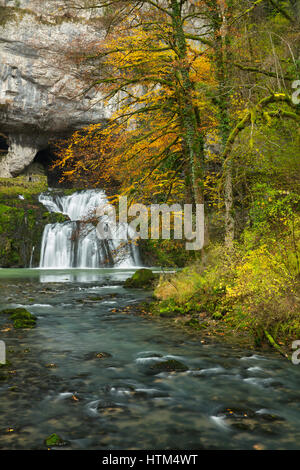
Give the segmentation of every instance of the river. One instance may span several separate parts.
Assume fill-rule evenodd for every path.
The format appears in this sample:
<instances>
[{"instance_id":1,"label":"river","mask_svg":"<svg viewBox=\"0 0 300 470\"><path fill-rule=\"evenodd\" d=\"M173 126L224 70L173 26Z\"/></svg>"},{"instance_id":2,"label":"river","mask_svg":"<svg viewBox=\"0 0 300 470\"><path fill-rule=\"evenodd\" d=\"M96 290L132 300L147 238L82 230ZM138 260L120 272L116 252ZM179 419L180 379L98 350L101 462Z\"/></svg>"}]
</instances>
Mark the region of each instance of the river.
<instances>
[{"instance_id":1,"label":"river","mask_svg":"<svg viewBox=\"0 0 300 470\"><path fill-rule=\"evenodd\" d=\"M11 365L9 379L0 383L0 449L46 449L44 440L54 432L68 443L63 449L163 449L167 450L236 449L298 449L300 436L300 401L299 390L300 368L291 364L276 353L257 353L221 343L202 341L198 336L186 333L164 322L119 311L146 299L151 293L146 291L123 289L122 282L134 271L126 269L54 270L24 269L0 269L1 308L23 306L38 317L37 326L34 330L8 330L6 315L0 316L0 339L5 341ZM177 372L154 372L151 365L169 358L174 358L186 365L188 370Z\"/></svg>"}]
</instances>

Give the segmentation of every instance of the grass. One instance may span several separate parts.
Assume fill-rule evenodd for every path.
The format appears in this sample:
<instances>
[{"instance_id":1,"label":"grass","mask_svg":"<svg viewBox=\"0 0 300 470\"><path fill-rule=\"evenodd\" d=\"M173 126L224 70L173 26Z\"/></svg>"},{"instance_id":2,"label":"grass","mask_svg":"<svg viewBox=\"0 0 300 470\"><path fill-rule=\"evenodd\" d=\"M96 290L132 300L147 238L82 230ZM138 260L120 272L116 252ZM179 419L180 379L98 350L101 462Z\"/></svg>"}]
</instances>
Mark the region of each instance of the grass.
<instances>
[{"instance_id":1,"label":"grass","mask_svg":"<svg viewBox=\"0 0 300 470\"><path fill-rule=\"evenodd\" d=\"M37 195L42 192L47 190L47 177L43 176L39 177L39 181L35 182L28 182L28 179L24 176L19 176L15 178L0 178L0 201L5 201L6 205L9 199L16 199L21 194L26 200L31 200L33 195Z\"/></svg>"}]
</instances>

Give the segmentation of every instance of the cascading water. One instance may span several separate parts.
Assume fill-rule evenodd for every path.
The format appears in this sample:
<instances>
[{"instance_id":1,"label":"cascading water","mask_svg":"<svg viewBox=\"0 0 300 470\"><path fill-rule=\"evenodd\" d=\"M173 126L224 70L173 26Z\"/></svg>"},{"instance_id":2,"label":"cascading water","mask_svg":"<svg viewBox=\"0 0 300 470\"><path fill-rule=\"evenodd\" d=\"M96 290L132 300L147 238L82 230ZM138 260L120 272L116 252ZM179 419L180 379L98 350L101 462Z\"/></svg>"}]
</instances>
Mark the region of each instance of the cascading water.
<instances>
[{"instance_id":1,"label":"cascading water","mask_svg":"<svg viewBox=\"0 0 300 470\"><path fill-rule=\"evenodd\" d=\"M32 247L31 255L30 259L29 268L32 268L33 262L33 257L35 249L35 246Z\"/></svg>"},{"instance_id":2,"label":"cascading water","mask_svg":"<svg viewBox=\"0 0 300 470\"><path fill-rule=\"evenodd\" d=\"M129 242L127 238L128 226L124 226L119 239L102 240L98 237L95 225L85 220L94 214L96 209L106 205L108 201L104 191L96 190L83 190L67 196L56 193L52 191L40 194L39 201L51 212L66 214L71 220L61 223L49 224L45 227L42 240L40 262L40 268L77 268L126 267L136 266L140 264L138 248L134 240L130 240L130 233L128 233ZM106 223L109 227L110 221L108 216L104 216Z\"/></svg>"}]
</instances>

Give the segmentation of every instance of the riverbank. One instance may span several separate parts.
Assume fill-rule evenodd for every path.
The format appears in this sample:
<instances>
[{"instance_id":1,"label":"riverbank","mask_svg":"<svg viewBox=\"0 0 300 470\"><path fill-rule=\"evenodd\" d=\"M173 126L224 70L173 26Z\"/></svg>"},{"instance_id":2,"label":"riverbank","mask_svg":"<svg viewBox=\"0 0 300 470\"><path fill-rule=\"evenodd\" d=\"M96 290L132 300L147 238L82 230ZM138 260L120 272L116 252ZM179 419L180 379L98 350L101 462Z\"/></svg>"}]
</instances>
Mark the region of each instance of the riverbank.
<instances>
[{"instance_id":1,"label":"riverbank","mask_svg":"<svg viewBox=\"0 0 300 470\"><path fill-rule=\"evenodd\" d=\"M237 341L250 347L260 348L269 345L285 357L290 356L292 352L292 343L300 339L300 197L297 191L280 189L265 183L258 183L253 186L252 196L248 209L248 219L232 243L224 243L224 237L210 236L210 243L200 252L196 252L194 259L186 262L183 269L173 275L162 276L154 288L154 300L148 308L149 315L165 318L178 325L199 332L200 336L206 335L231 341ZM213 236L213 225L208 212L207 219Z\"/></svg>"},{"instance_id":2,"label":"riverbank","mask_svg":"<svg viewBox=\"0 0 300 470\"><path fill-rule=\"evenodd\" d=\"M282 260L272 245L261 247L246 251L241 245L237 245L227 254L222 246L210 247L206 254L206 263L198 261L173 274L163 274L153 287L153 301L140 307L139 313L155 318L163 318L169 323L178 326L184 330L199 334L199 338L213 338L259 351L274 348L284 357L290 358L292 351L292 342L300 339L300 284L298 276L286 269L286 260Z\"/></svg>"},{"instance_id":3,"label":"riverbank","mask_svg":"<svg viewBox=\"0 0 300 470\"><path fill-rule=\"evenodd\" d=\"M161 312L161 303L155 300L144 302L142 304L128 307L116 311L116 313L120 313L128 315L137 315L152 321L157 321L164 324L166 328L171 327L176 327L183 334L188 334L195 340L202 344L222 344L247 350L251 350L259 355L276 351L267 338L262 337L258 345L252 333L248 331L242 331L238 329L234 329L228 324L218 322L204 313L200 314L200 320L197 316L196 312L183 313L179 314L174 312L166 314ZM281 340L279 346L281 351L275 353L289 359L292 352L291 347L291 343L286 342L285 345Z\"/></svg>"}]
</instances>

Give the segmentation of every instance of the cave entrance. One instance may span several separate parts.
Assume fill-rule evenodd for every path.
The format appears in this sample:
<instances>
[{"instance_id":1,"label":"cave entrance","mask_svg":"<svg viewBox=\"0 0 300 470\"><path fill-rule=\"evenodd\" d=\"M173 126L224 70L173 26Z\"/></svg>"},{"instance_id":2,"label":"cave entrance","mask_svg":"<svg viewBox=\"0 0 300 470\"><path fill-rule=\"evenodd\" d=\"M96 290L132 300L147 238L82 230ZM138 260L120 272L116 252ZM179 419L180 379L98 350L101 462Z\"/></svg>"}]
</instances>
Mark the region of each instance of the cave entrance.
<instances>
[{"instance_id":1,"label":"cave entrance","mask_svg":"<svg viewBox=\"0 0 300 470\"><path fill-rule=\"evenodd\" d=\"M49 187L58 188L63 187L65 188L69 186L66 182L60 183L62 177L62 173L61 168L57 167L53 169L52 167L54 163L57 159L54 148L50 144L48 147L39 151L36 155L34 159L33 164L35 164L36 168L41 167L43 168L44 173L47 177Z\"/></svg>"},{"instance_id":2,"label":"cave entrance","mask_svg":"<svg viewBox=\"0 0 300 470\"><path fill-rule=\"evenodd\" d=\"M7 154L9 147L8 143L8 139L5 135L0 133L0 159L2 155Z\"/></svg>"}]
</instances>

